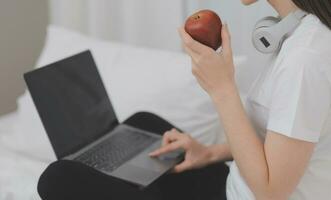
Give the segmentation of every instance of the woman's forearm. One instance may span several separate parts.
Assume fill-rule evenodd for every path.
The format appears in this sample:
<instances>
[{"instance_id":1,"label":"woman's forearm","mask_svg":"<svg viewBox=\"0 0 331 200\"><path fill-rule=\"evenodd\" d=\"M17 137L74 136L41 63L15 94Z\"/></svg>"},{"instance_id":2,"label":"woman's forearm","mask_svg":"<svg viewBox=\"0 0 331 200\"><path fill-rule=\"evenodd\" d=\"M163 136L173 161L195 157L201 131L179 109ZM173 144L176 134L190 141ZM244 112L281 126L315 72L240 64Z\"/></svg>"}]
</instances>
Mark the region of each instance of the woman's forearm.
<instances>
[{"instance_id":1,"label":"woman's forearm","mask_svg":"<svg viewBox=\"0 0 331 200\"><path fill-rule=\"evenodd\" d=\"M258 137L246 114L235 84L234 84L222 91L222 94L218 96L212 97L217 108L220 119L224 127L228 143L230 147L232 155L238 166L242 175L253 192L257 195L263 195L268 189L269 177L268 166L265 155L263 143Z\"/></svg>"}]
</instances>

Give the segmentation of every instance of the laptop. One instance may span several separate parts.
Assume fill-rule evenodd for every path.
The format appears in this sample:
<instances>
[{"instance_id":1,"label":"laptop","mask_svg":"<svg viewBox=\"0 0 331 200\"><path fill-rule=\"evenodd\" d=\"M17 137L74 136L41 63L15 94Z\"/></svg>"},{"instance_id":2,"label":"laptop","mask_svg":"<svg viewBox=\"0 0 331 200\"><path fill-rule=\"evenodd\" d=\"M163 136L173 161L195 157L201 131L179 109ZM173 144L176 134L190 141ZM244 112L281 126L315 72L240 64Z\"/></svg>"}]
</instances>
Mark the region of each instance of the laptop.
<instances>
[{"instance_id":1,"label":"laptop","mask_svg":"<svg viewBox=\"0 0 331 200\"><path fill-rule=\"evenodd\" d=\"M94 60L90 51L86 51L73 56L24 74L24 78L43 124L58 160L69 160L82 163L110 176L118 178L141 187L146 187L170 170L175 165L182 160L182 152L178 152L167 158L151 158L148 154L161 146L161 136L156 134L127 125L119 123L106 91Z\"/></svg>"}]
</instances>

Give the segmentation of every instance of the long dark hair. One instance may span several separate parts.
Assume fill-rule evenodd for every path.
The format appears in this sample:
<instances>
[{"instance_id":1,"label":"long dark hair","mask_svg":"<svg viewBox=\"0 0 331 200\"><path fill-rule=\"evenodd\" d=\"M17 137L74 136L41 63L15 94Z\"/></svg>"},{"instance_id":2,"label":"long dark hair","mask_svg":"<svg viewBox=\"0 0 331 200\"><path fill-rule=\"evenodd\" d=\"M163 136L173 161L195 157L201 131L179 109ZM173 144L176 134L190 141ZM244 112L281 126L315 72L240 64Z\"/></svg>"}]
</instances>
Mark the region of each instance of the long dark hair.
<instances>
[{"instance_id":1,"label":"long dark hair","mask_svg":"<svg viewBox=\"0 0 331 200\"><path fill-rule=\"evenodd\" d=\"M299 8L309 13L316 15L325 25L331 29L331 0L292 0Z\"/></svg>"}]
</instances>

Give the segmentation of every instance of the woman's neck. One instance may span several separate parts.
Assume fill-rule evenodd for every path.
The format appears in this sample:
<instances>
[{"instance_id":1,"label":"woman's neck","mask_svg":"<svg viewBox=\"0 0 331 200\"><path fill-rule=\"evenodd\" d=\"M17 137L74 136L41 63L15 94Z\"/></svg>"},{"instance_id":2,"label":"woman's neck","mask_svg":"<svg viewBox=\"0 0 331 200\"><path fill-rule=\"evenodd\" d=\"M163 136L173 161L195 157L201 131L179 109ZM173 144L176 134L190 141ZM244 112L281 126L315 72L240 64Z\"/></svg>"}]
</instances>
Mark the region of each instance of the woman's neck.
<instances>
[{"instance_id":1,"label":"woman's neck","mask_svg":"<svg viewBox=\"0 0 331 200\"><path fill-rule=\"evenodd\" d=\"M278 12L281 18L283 18L285 17L292 12L298 9L298 7L291 1L293 0L268 0L268 1L273 8Z\"/></svg>"}]
</instances>

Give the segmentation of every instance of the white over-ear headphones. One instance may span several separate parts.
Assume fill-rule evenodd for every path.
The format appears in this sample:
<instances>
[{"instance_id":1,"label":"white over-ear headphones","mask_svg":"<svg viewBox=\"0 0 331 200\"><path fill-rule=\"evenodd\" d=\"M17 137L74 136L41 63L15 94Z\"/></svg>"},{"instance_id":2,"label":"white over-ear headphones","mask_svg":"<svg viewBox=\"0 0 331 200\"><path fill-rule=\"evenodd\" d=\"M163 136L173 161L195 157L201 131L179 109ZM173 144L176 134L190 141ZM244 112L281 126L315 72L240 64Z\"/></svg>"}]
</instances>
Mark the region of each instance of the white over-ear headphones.
<instances>
[{"instance_id":1,"label":"white over-ear headphones","mask_svg":"<svg viewBox=\"0 0 331 200\"><path fill-rule=\"evenodd\" d=\"M308 14L300 9L291 13L283 19L278 18L274 17L266 17L257 22L254 29L252 38L253 44L257 50L263 53L272 53L278 51L281 47L283 42L289 34L297 28L301 22L301 20Z\"/></svg>"}]
</instances>

